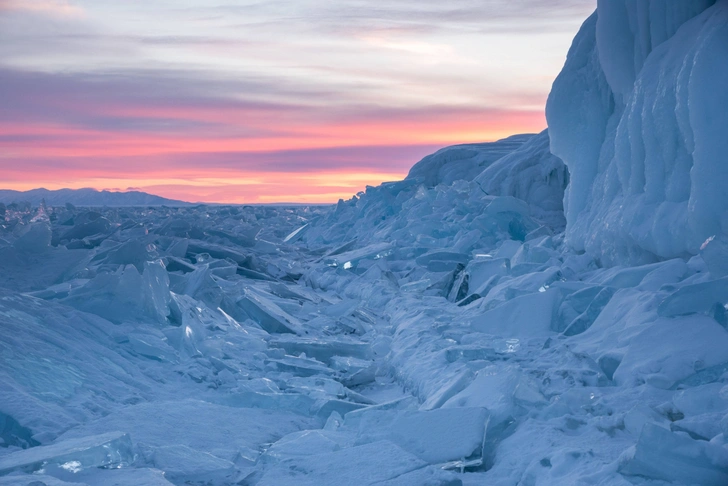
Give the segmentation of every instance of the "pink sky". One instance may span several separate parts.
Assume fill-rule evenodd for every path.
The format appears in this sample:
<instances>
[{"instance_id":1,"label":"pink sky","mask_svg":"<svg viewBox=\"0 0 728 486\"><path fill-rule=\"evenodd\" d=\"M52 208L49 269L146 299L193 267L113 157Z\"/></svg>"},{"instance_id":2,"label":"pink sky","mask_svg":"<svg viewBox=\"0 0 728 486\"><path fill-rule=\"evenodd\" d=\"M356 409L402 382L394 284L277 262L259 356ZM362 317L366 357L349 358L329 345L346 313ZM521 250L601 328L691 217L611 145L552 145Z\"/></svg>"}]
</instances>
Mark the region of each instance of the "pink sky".
<instances>
[{"instance_id":1,"label":"pink sky","mask_svg":"<svg viewBox=\"0 0 728 486\"><path fill-rule=\"evenodd\" d=\"M521 19L512 2L496 1L477 7L463 0L443 8L400 0L385 8L354 1L332 8L330 3L313 1L266 3L218 4L200 1L182 9L173 1L152 1L141 5L102 1L0 0L0 189L62 188L137 189L171 198L203 202L332 202L384 181L402 179L416 161L444 145L495 140L516 133L537 132L545 128L543 104L571 37L594 3L580 0L553 2L551 9L532 1L521 2L525 10L541 9L541 20Z\"/></svg>"}]
</instances>

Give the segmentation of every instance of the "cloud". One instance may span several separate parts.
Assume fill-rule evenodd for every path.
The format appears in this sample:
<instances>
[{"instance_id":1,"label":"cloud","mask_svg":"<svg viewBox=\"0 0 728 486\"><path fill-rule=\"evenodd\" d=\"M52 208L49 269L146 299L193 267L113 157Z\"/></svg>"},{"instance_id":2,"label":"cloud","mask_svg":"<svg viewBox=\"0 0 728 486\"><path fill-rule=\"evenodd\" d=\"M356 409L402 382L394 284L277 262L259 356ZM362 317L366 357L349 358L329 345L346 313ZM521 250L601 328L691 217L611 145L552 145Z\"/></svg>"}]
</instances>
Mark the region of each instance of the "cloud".
<instances>
[{"instance_id":1,"label":"cloud","mask_svg":"<svg viewBox=\"0 0 728 486\"><path fill-rule=\"evenodd\" d=\"M54 16L67 17L79 17L83 16L85 12L81 7L72 4L67 0L0 0L0 12L5 11L27 11Z\"/></svg>"}]
</instances>

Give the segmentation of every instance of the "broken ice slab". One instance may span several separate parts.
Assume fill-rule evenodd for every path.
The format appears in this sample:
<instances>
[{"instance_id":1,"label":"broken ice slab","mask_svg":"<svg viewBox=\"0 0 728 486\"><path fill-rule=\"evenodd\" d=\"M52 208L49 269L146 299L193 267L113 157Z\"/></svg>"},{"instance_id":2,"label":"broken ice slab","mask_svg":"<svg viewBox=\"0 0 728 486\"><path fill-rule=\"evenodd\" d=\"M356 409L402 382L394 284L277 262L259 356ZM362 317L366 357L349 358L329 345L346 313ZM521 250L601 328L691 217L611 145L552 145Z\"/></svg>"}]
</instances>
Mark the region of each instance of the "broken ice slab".
<instances>
[{"instance_id":1,"label":"broken ice slab","mask_svg":"<svg viewBox=\"0 0 728 486\"><path fill-rule=\"evenodd\" d=\"M371 359L371 351L368 344L356 341L350 341L339 339L331 339L323 340L315 338L302 338L291 336L277 336L269 341L270 347L276 347L284 349L288 354L297 355L304 352L308 357L312 357L325 363L329 363L334 356L349 356L361 359Z\"/></svg>"},{"instance_id":2,"label":"broken ice slab","mask_svg":"<svg viewBox=\"0 0 728 486\"><path fill-rule=\"evenodd\" d=\"M354 239L349 241L330 251L324 256L332 256L344 253L350 251L354 249L358 240Z\"/></svg>"},{"instance_id":3,"label":"broken ice slab","mask_svg":"<svg viewBox=\"0 0 728 486\"><path fill-rule=\"evenodd\" d=\"M52 234L50 224L46 221L37 221L23 226L20 235L13 245L18 250L30 253L40 253L45 251L50 247Z\"/></svg>"},{"instance_id":4,"label":"broken ice slab","mask_svg":"<svg viewBox=\"0 0 728 486\"><path fill-rule=\"evenodd\" d=\"M267 298L253 291L249 288L245 288L242 296L236 301L237 306L239 307L265 330L270 333L286 333L303 334L301 323L297 319L284 311L277 305Z\"/></svg>"},{"instance_id":5,"label":"broken ice slab","mask_svg":"<svg viewBox=\"0 0 728 486\"><path fill-rule=\"evenodd\" d=\"M98 315L118 324L125 321L142 321L150 318L159 323L165 323L170 313L169 306L170 296L168 275L161 262L144 262L144 271L141 275L134 265L128 265L113 273L100 273L81 287L72 289L63 302L78 309Z\"/></svg>"},{"instance_id":6,"label":"broken ice slab","mask_svg":"<svg viewBox=\"0 0 728 486\"><path fill-rule=\"evenodd\" d=\"M35 447L0 456L0 476L15 471L32 472L40 469L47 465L52 464L71 471L75 470L79 471L90 467L121 467L130 464L133 460L132 444L128 435L121 432L110 432L104 434L64 440L51 445Z\"/></svg>"},{"instance_id":7,"label":"broken ice slab","mask_svg":"<svg viewBox=\"0 0 728 486\"><path fill-rule=\"evenodd\" d=\"M431 410L439 408L448 400L453 396L460 392L469 385L475 376L475 374L469 369L465 369L454 377L442 385L439 390L429 396L427 400L420 406L420 410Z\"/></svg>"},{"instance_id":8,"label":"broken ice slab","mask_svg":"<svg viewBox=\"0 0 728 486\"><path fill-rule=\"evenodd\" d=\"M368 384L376 381L376 367L373 363L370 367L353 372L348 373L344 373L337 379L344 385L348 387L354 387Z\"/></svg>"},{"instance_id":9,"label":"broken ice slab","mask_svg":"<svg viewBox=\"0 0 728 486\"><path fill-rule=\"evenodd\" d=\"M254 280L274 281L274 278L261 272L247 268L242 266L237 266L236 273L241 276Z\"/></svg>"},{"instance_id":10,"label":"broken ice slab","mask_svg":"<svg viewBox=\"0 0 728 486\"><path fill-rule=\"evenodd\" d=\"M601 290L594 298L585 311L575 318L567 326L563 333L566 336L573 336L581 333L587 330L595 321L603 309L608 304L614 293L614 289L607 287Z\"/></svg>"},{"instance_id":11,"label":"broken ice slab","mask_svg":"<svg viewBox=\"0 0 728 486\"><path fill-rule=\"evenodd\" d=\"M482 295L483 288L487 282L491 280L493 276L501 276L508 275L510 268L510 261L506 258L497 258L481 257L469 262L464 271L469 275L469 289L472 294L474 292Z\"/></svg>"},{"instance_id":12,"label":"broken ice slab","mask_svg":"<svg viewBox=\"0 0 728 486\"><path fill-rule=\"evenodd\" d=\"M148 334L139 334L135 333L128 336L129 345L133 353L155 360L163 362L177 362L178 359L175 350L164 340Z\"/></svg>"},{"instance_id":13,"label":"broken ice slab","mask_svg":"<svg viewBox=\"0 0 728 486\"><path fill-rule=\"evenodd\" d=\"M165 472L165 476L175 483L190 484L198 483L205 484L232 484L238 474L232 462L215 456L207 452L197 450L181 444L157 447L151 455L150 462L157 468Z\"/></svg>"},{"instance_id":14,"label":"broken ice slab","mask_svg":"<svg viewBox=\"0 0 728 486\"><path fill-rule=\"evenodd\" d=\"M218 229L206 229L205 233L210 236L227 240L234 245L245 247L254 247L256 243L256 237L261 229L259 226L239 226L235 229L235 233L230 232Z\"/></svg>"},{"instance_id":15,"label":"broken ice slab","mask_svg":"<svg viewBox=\"0 0 728 486\"><path fill-rule=\"evenodd\" d=\"M489 366L478 371L475 378L461 391L453 396L442 405L443 409L463 407L487 407L490 414L490 428L495 429L511 421L525 412L521 405L527 405L525 409L531 409L548 403L530 381L519 372L517 368L507 367Z\"/></svg>"},{"instance_id":16,"label":"broken ice slab","mask_svg":"<svg viewBox=\"0 0 728 486\"><path fill-rule=\"evenodd\" d=\"M461 408L438 409L426 411L399 410L372 410L362 413L359 422L359 430L358 443L374 442L380 440L389 440L423 460L431 464L439 464L466 458L478 458L482 457L489 412L485 408L475 407Z\"/></svg>"},{"instance_id":17,"label":"broken ice slab","mask_svg":"<svg viewBox=\"0 0 728 486\"><path fill-rule=\"evenodd\" d=\"M354 268L362 259L380 259L390 255L393 247L391 243L384 242L367 246L363 248L349 251L339 254L326 257L323 258L323 263L329 266L336 267L341 267L345 269Z\"/></svg>"},{"instance_id":18,"label":"broken ice slab","mask_svg":"<svg viewBox=\"0 0 728 486\"><path fill-rule=\"evenodd\" d=\"M551 327L555 331L560 332L564 331L569 324L581 314L584 313L595 298L606 287L600 286L588 286L577 290L565 289L569 293L560 304L556 317Z\"/></svg>"},{"instance_id":19,"label":"broken ice slab","mask_svg":"<svg viewBox=\"0 0 728 486\"><path fill-rule=\"evenodd\" d=\"M335 372L319 361L311 358L307 358L291 356L287 356L277 359L267 359L265 363L272 363L280 372L289 372L298 376L331 375Z\"/></svg>"},{"instance_id":20,"label":"broken ice slab","mask_svg":"<svg viewBox=\"0 0 728 486\"><path fill-rule=\"evenodd\" d=\"M75 473L57 470L49 471L56 476L62 477L70 482L55 483L48 480L49 476L42 476L38 477L34 474L30 482L16 483L12 486L42 486L31 482L36 479L49 486L81 486L108 485L119 486L123 485L164 486L174 486L165 477L165 472L155 468L145 468L129 467L116 469L107 469L93 468ZM0 486L5 486L5 483L0 482Z\"/></svg>"},{"instance_id":21,"label":"broken ice slab","mask_svg":"<svg viewBox=\"0 0 728 486\"><path fill-rule=\"evenodd\" d=\"M456 472L445 470L445 466L429 466L409 472L387 481L383 486L410 486L415 485L438 486L462 486L462 481Z\"/></svg>"},{"instance_id":22,"label":"broken ice slab","mask_svg":"<svg viewBox=\"0 0 728 486\"><path fill-rule=\"evenodd\" d=\"M401 285L400 289L404 292L420 292L425 290L432 285L432 281L428 278L423 279Z\"/></svg>"},{"instance_id":23,"label":"broken ice slab","mask_svg":"<svg viewBox=\"0 0 728 486\"><path fill-rule=\"evenodd\" d=\"M460 301L468 295L469 287L469 275L464 271L460 271L457 275L454 280L451 288L449 292L446 297L450 302L456 302Z\"/></svg>"},{"instance_id":24,"label":"broken ice slab","mask_svg":"<svg viewBox=\"0 0 728 486\"><path fill-rule=\"evenodd\" d=\"M123 243L116 248L108 252L104 262L120 265L126 265L133 264L140 272L144 272L144 262L155 259L157 255L154 245L148 245L137 239L132 239Z\"/></svg>"},{"instance_id":25,"label":"broken ice slab","mask_svg":"<svg viewBox=\"0 0 728 486\"><path fill-rule=\"evenodd\" d=\"M297 393L265 393L250 391L234 393L215 398L215 403L229 407L273 410L280 411L287 411L302 415L308 416L315 404L315 400L305 395Z\"/></svg>"},{"instance_id":26,"label":"broken ice slab","mask_svg":"<svg viewBox=\"0 0 728 486\"><path fill-rule=\"evenodd\" d=\"M295 230L286 236L283 240L284 243L293 243L302 237L305 233L311 226L307 223L300 227Z\"/></svg>"},{"instance_id":27,"label":"broken ice slab","mask_svg":"<svg viewBox=\"0 0 728 486\"><path fill-rule=\"evenodd\" d=\"M84 286L90 279L73 279L71 280L47 287L43 290L28 293L28 295L47 300L67 298L70 292Z\"/></svg>"},{"instance_id":28,"label":"broken ice slab","mask_svg":"<svg viewBox=\"0 0 728 486\"><path fill-rule=\"evenodd\" d=\"M298 457L335 452L341 449L340 443L349 446L350 440L343 434L325 430L304 430L289 434L280 439L264 452L260 459L265 462L275 462L292 457Z\"/></svg>"},{"instance_id":29,"label":"broken ice slab","mask_svg":"<svg viewBox=\"0 0 728 486\"><path fill-rule=\"evenodd\" d=\"M728 276L715 280L682 286L663 300L658 307L657 311L660 316L669 317L689 314L694 313L707 313L711 311L716 304L725 305L728 301Z\"/></svg>"},{"instance_id":30,"label":"broken ice slab","mask_svg":"<svg viewBox=\"0 0 728 486\"><path fill-rule=\"evenodd\" d=\"M491 361L503 356L495 348L491 346L486 347L478 345L463 345L461 346L454 346L450 347L445 350L445 355L448 362L451 363L458 361L475 361L484 360Z\"/></svg>"},{"instance_id":31,"label":"broken ice slab","mask_svg":"<svg viewBox=\"0 0 728 486\"><path fill-rule=\"evenodd\" d=\"M651 264L634 267L616 267L597 274L591 279L594 283L617 288L630 288L639 285L647 275L663 266L664 262Z\"/></svg>"},{"instance_id":32,"label":"broken ice slab","mask_svg":"<svg viewBox=\"0 0 728 486\"><path fill-rule=\"evenodd\" d=\"M687 484L699 484L703 486L725 486L728 482L728 449L706 441L694 440L685 435L675 433L648 422L643 428L637 444L626 451L620 458L618 470L622 475L643 477Z\"/></svg>"},{"instance_id":33,"label":"broken ice slab","mask_svg":"<svg viewBox=\"0 0 728 486\"><path fill-rule=\"evenodd\" d=\"M192 264L180 258L172 256L164 258L166 268L168 272L174 272L178 271L183 273L187 273L195 271L196 267Z\"/></svg>"},{"instance_id":34,"label":"broken ice slab","mask_svg":"<svg viewBox=\"0 0 728 486\"><path fill-rule=\"evenodd\" d=\"M101 233L105 233L110 229L111 225L110 221L96 212L90 211L91 212L84 213L75 218L76 224L71 228L59 237L59 242L82 239Z\"/></svg>"},{"instance_id":35,"label":"broken ice slab","mask_svg":"<svg viewBox=\"0 0 728 486\"><path fill-rule=\"evenodd\" d=\"M320 303L323 299L314 292L304 287L296 286L293 289L292 287L282 283L272 282L269 285L270 292L282 298L303 301L308 301L316 303Z\"/></svg>"},{"instance_id":36,"label":"broken ice slab","mask_svg":"<svg viewBox=\"0 0 728 486\"><path fill-rule=\"evenodd\" d=\"M665 416L661 415L644 403L639 403L624 415L623 420L625 431L637 438L639 437L644 427L648 423L659 426L667 430L670 428L670 423Z\"/></svg>"},{"instance_id":37,"label":"broken ice slab","mask_svg":"<svg viewBox=\"0 0 728 486\"><path fill-rule=\"evenodd\" d=\"M407 396L374 405L369 406L348 412L344 417L346 426L358 428L361 420L368 412L375 411L402 410L411 410L418 406L419 402L414 396Z\"/></svg>"},{"instance_id":38,"label":"broken ice slab","mask_svg":"<svg viewBox=\"0 0 728 486\"><path fill-rule=\"evenodd\" d=\"M224 246L196 240L190 240L188 243L188 247L186 256L191 257L197 254L205 253L216 259L229 259L235 262L239 265L246 266L249 264L251 258L249 254L242 253Z\"/></svg>"},{"instance_id":39,"label":"broken ice slab","mask_svg":"<svg viewBox=\"0 0 728 486\"><path fill-rule=\"evenodd\" d=\"M435 272L443 272L450 271L456 268L458 264L465 265L470 259L469 255L462 253L444 250L433 250L422 255L416 258L415 262L419 265L425 267L428 271Z\"/></svg>"},{"instance_id":40,"label":"broken ice slab","mask_svg":"<svg viewBox=\"0 0 728 486\"><path fill-rule=\"evenodd\" d=\"M367 404L358 403L336 399L330 399L317 402L312 409L318 417L325 420L333 413L338 413L341 417L351 412L367 407Z\"/></svg>"},{"instance_id":41,"label":"broken ice slab","mask_svg":"<svg viewBox=\"0 0 728 486\"><path fill-rule=\"evenodd\" d=\"M559 300L559 292L554 289L545 289L545 291L523 295L512 299L476 317L471 320L471 327L473 331L484 332L497 335L518 337L525 336L530 337L546 335L552 333L550 328Z\"/></svg>"},{"instance_id":42,"label":"broken ice slab","mask_svg":"<svg viewBox=\"0 0 728 486\"><path fill-rule=\"evenodd\" d=\"M724 236L721 235L717 236L713 236L707 239L700 248L700 254L708 269L711 275L716 278L723 277L728 275L728 242Z\"/></svg>"},{"instance_id":43,"label":"broken ice slab","mask_svg":"<svg viewBox=\"0 0 728 486\"><path fill-rule=\"evenodd\" d=\"M333 486L348 485L367 486L382 483L423 467L427 464L390 441L385 440L343 449L334 452L287 458L269 469L264 474L256 486L278 486L284 484L295 484L299 486Z\"/></svg>"}]
</instances>

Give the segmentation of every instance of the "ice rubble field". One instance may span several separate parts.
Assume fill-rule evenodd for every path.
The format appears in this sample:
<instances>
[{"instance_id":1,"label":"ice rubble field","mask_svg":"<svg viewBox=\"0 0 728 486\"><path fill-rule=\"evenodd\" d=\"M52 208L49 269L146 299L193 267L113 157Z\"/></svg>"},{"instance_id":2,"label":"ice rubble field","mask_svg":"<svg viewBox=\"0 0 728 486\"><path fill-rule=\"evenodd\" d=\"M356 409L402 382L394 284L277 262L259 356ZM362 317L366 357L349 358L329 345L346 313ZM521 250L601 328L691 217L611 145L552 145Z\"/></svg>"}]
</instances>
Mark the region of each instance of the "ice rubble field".
<instances>
[{"instance_id":1,"label":"ice rubble field","mask_svg":"<svg viewBox=\"0 0 728 486\"><path fill-rule=\"evenodd\" d=\"M0 207L0 485L307 485L593 485L728 484L728 241L725 228L728 107L728 2L611 1L602 3L577 36L563 72L555 82L547 110L551 132L444 149L416 164L405 181L384 184L331 207L212 207L112 209Z\"/></svg>"}]
</instances>

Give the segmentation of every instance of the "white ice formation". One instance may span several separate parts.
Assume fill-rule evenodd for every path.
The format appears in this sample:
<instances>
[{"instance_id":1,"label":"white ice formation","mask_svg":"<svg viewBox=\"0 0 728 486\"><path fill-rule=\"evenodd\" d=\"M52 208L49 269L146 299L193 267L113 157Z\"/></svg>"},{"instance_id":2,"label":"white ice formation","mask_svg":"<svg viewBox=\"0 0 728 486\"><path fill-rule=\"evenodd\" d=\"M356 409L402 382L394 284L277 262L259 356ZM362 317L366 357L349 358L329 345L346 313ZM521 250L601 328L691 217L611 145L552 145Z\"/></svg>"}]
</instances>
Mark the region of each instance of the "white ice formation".
<instances>
[{"instance_id":1,"label":"white ice formation","mask_svg":"<svg viewBox=\"0 0 728 486\"><path fill-rule=\"evenodd\" d=\"M549 131L490 143L447 147L417 163L405 180L373 187L333 207L224 207L90 208L0 206L0 485L429 485L728 485L728 245L724 225L727 140L728 0L706 1L605 1L581 29L548 103Z\"/></svg>"},{"instance_id":2,"label":"white ice formation","mask_svg":"<svg viewBox=\"0 0 728 486\"><path fill-rule=\"evenodd\" d=\"M600 257L605 264L642 263L697 254L702 243L710 236L728 233L728 193L724 188L728 175L728 89L728 5L725 0L666 1L662 0L599 0L598 11L586 21L575 39L563 70L554 83L546 108L552 151L568 165L572 180L565 200L568 243L577 250L585 250Z\"/></svg>"}]
</instances>

